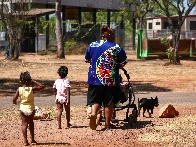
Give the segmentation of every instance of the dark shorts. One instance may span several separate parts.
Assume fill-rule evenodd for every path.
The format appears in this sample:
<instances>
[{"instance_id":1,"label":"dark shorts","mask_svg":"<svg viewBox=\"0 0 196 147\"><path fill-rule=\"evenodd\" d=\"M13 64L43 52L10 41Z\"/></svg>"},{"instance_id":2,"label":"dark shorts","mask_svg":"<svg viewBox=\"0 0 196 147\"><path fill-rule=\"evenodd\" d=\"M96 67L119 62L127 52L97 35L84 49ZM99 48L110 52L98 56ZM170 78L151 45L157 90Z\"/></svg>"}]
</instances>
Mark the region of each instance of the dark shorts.
<instances>
[{"instance_id":1,"label":"dark shorts","mask_svg":"<svg viewBox=\"0 0 196 147\"><path fill-rule=\"evenodd\" d=\"M87 98L87 105L99 104L105 106L109 105L113 103L114 103L115 99L116 94L117 96L117 91L115 86L110 86L94 85L89 85L88 89Z\"/></svg>"}]
</instances>

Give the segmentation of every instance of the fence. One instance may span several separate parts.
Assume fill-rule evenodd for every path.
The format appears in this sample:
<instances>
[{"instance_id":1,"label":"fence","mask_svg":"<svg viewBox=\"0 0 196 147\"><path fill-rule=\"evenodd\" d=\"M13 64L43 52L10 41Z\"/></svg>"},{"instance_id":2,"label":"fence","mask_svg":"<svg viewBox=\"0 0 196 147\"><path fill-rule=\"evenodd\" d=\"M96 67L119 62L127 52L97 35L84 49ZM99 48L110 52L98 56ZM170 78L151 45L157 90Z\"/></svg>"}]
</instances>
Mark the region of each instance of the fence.
<instances>
[{"instance_id":1,"label":"fence","mask_svg":"<svg viewBox=\"0 0 196 147\"><path fill-rule=\"evenodd\" d=\"M144 37L148 39L162 38L165 37L171 37L171 31L169 30L145 30L143 31L144 33ZM181 31L180 38L181 39L191 39L196 38L196 31Z\"/></svg>"},{"instance_id":2,"label":"fence","mask_svg":"<svg viewBox=\"0 0 196 147\"><path fill-rule=\"evenodd\" d=\"M81 43L89 44L94 41L99 40L101 37L101 25L99 24L95 25L93 24L89 24L83 25L80 27L79 28L78 24L70 24L66 26L65 41L68 41L73 39L78 43L80 44ZM121 30L120 25L116 24L118 23L114 24L112 23L111 27L113 27L115 34L115 39L116 43L120 45L120 46L124 48L126 47L130 47L131 41L130 43L131 38L124 39L126 38L125 35L124 29L122 29ZM52 36L50 36L50 44L51 46L55 45L55 38L56 40L55 34Z\"/></svg>"},{"instance_id":3,"label":"fence","mask_svg":"<svg viewBox=\"0 0 196 147\"><path fill-rule=\"evenodd\" d=\"M150 38L152 39L146 38L146 34L148 38L148 34L143 33L143 30L138 30L137 35L138 33L137 40L137 49L136 54L138 58L148 57L150 55L166 56L166 52L168 47L162 44L161 43L160 39L156 39ZM192 32L187 32L185 33L187 37L187 38L183 39L180 39L179 46L179 55L182 56L187 56L191 57L196 55L196 38L188 38L189 37L194 37L192 36L196 34ZM162 35L166 35L168 34L163 33ZM163 37L165 36L161 36ZM159 34L160 35L160 32ZM191 34L188 34L189 33Z\"/></svg>"},{"instance_id":4,"label":"fence","mask_svg":"<svg viewBox=\"0 0 196 147\"><path fill-rule=\"evenodd\" d=\"M66 31L64 35L64 41L68 41L71 39L75 39L73 40L80 44L81 43L89 44L94 41L99 40L101 37L101 30L100 30L102 25L100 24L98 24L94 26L94 24L89 24L83 25L80 27L78 27L78 24L72 24L68 26L66 26ZM36 52L44 50L48 47L51 46L56 46L56 36L55 32L49 35L49 44L46 43L46 37L45 33L43 34L39 34L38 38L38 42L37 43L37 38L33 36L25 37L25 39L23 42L21 51L24 52ZM121 47L125 49L129 49L131 46L131 38L125 36L125 30L120 27L120 24L116 23L112 23L110 27L111 27L114 29L115 33L115 39L116 43L120 45ZM0 42L0 46L5 46L6 41L1 41L2 40L4 40L4 38L2 34L0 34Z\"/></svg>"}]
</instances>

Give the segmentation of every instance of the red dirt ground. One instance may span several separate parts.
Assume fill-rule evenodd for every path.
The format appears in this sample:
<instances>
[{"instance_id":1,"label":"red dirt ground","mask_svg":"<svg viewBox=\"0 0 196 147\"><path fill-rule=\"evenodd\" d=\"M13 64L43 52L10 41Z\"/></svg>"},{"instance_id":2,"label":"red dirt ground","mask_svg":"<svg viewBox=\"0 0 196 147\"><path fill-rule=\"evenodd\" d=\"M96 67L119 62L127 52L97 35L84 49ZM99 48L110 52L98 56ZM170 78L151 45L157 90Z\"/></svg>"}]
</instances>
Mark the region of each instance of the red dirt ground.
<instances>
[{"instance_id":1,"label":"red dirt ground","mask_svg":"<svg viewBox=\"0 0 196 147\"><path fill-rule=\"evenodd\" d=\"M54 120L46 121L35 120L35 138L38 143L36 146L60 146L83 147L118 147L140 147L144 146L148 147L163 146L196 146L196 118L195 114L196 108L196 104L188 105L178 103L175 107L180 113L179 117L173 118L159 118L158 113L163 104L154 110L153 118L143 117L138 117L138 122L131 127L123 120L125 117L125 110L117 112L117 119L120 121L113 123L118 127L115 129L102 131L103 126L99 126L96 131L92 131L88 126L89 119L86 119L85 107L77 106L71 106L71 118L73 126L69 129L64 128L61 130L57 129L57 122L54 115ZM84 63L84 55L72 55L66 56L66 59L58 59L53 55L42 56L35 54L25 54L17 61L4 60L2 55L0 58L0 70L1 76L0 80L1 84L0 88L1 92L0 93L1 97L7 97L8 101L10 101L10 109L0 109L0 146L5 147L21 147L23 144L21 129L21 123L16 109L12 109L11 99L16 89L19 85L19 72L28 70L31 74L33 78L42 82L46 85L46 89L41 92L39 96L52 95L51 87L54 81L58 76L56 72L60 65L66 65L69 69L69 73L68 77L72 83L72 87L71 91L72 95L85 95L87 88L86 82L87 78L88 64ZM168 61L167 59L161 60L157 58L153 58L146 60L136 59L135 55L128 54L128 63L126 68L131 77L136 93L153 92L174 92L179 91L187 93L187 97L189 92L195 92L196 88L196 77L195 75L196 63L194 58L190 60L181 60L181 65L167 65ZM55 107L49 108L55 111ZM65 122L65 118L64 117L63 126ZM126 76L122 78L126 80ZM174 128L170 129L174 124Z\"/></svg>"}]
</instances>

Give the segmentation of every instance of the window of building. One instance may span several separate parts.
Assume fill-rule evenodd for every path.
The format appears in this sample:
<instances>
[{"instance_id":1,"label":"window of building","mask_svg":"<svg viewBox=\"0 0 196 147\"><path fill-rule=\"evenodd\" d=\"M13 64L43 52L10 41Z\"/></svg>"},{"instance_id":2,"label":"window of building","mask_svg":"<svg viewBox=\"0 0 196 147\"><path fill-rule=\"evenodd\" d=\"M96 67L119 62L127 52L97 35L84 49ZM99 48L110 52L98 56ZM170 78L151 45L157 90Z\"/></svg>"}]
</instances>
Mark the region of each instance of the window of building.
<instances>
[{"instance_id":1,"label":"window of building","mask_svg":"<svg viewBox=\"0 0 196 147\"><path fill-rule=\"evenodd\" d=\"M196 21L190 21L190 30L196 30Z\"/></svg>"},{"instance_id":2,"label":"window of building","mask_svg":"<svg viewBox=\"0 0 196 147\"><path fill-rule=\"evenodd\" d=\"M148 29L152 29L152 23L148 23Z\"/></svg>"},{"instance_id":3,"label":"window of building","mask_svg":"<svg viewBox=\"0 0 196 147\"><path fill-rule=\"evenodd\" d=\"M174 30L175 29L179 28L178 27L178 21L173 21Z\"/></svg>"},{"instance_id":4,"label":"window of building","mask_svg":"<svg viewBox=\"0 0 196 147\"><path fill-rule=\"evenodd\" d=\"M169 27L169 23L168 22L164 22L163 25L163 29L167 29Z\"/></svg>"},{"instance_id":5,"label":"window of building","mask_svg":"<svg viewBox=\"0 0 196 147\"><path fill-rule=\"evenodd\" d=\"M156 25L160 25L160 22L156 22Z\"/></svg>"},{"instance_id":6,"label":"window of building","mask_svg":"<svg viewBox=\"0 0 196 147\"><path fill-rule=\"evenodd\" d=\"M177 29L178 25L178 21L172 21L174 29ZM169 23L168 22L164 22L163 25L163 29L167 29L169 27Z\"/></svg>"}]
</instances>

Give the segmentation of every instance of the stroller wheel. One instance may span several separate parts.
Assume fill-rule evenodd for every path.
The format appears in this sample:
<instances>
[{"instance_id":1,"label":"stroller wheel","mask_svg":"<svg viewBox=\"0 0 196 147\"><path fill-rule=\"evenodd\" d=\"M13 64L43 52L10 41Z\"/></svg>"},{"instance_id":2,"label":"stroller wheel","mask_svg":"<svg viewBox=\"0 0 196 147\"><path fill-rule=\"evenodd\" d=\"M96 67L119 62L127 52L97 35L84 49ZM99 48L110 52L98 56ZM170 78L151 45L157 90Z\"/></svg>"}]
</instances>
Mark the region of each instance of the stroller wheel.
<instances>
[{"instance_id":1,"label":"stroller wheel","mask_svg":"<svg viewBox=\"0 0 196 147\"><path fill-rule=\"evenodd\" d=\"M129 125L132 126L133 126L133 124L137 122L137 110L135 109L133 109L131 114L129 116Z\"/></svg>"}]
</instances>

